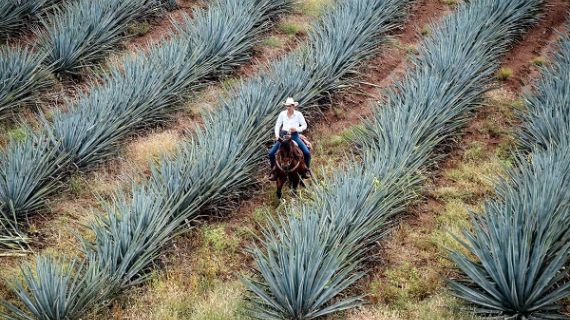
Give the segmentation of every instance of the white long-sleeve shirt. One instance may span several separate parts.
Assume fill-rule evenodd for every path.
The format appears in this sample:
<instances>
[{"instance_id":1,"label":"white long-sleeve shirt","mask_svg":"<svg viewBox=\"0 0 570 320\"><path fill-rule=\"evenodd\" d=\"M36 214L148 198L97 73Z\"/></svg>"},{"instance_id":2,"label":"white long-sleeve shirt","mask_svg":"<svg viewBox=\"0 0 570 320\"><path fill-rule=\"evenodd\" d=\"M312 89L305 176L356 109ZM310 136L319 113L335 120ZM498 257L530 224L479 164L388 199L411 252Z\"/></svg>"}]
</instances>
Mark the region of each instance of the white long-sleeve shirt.
<instances>
[{"instance_id":1,"label":"white long-sleeve shirt","mask_svg":"<svg viewBox=\"0 0 570 320\"><path fill-rule=\"evenodd\" d=\"M293 115L290 117L287 116L287 110L280 112L275 127L275 137L279 137L281 131L289 131L292 127L296 128L296 131L300 133L307 128L306 122L301 112L294 110Z\"/></svg>"}]
</instances>

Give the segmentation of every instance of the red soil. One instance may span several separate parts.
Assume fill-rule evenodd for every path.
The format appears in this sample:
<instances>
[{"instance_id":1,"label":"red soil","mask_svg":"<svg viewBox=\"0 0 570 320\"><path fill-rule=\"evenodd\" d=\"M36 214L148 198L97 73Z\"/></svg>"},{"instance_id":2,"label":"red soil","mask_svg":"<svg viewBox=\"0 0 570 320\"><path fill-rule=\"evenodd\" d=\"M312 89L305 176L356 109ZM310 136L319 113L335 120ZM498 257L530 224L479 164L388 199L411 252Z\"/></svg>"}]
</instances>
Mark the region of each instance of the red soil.
<instances>
[{"instance_id":1,"label":"red soil","mask_svg":"<svg viewBox=\"0 0 570 320\"><path fill-rule=\"evenodd\" d=\"M500 60L504 68L509 68L513 70L512 75L505 82L503 86L512 91L520 92L521 88L528 89L525 82L530 78L536 78L539 74L537 69L530 61L539 56L546 58L550 45L558 36L557 31L564 31L568 9L568 2L563 0L554 0L549 2L548 9L544 12L544 16L541 20L538 26L531 29L529 33L525 34L520 42L515 45L505 57Z\"/></svg>"}]
</instances>

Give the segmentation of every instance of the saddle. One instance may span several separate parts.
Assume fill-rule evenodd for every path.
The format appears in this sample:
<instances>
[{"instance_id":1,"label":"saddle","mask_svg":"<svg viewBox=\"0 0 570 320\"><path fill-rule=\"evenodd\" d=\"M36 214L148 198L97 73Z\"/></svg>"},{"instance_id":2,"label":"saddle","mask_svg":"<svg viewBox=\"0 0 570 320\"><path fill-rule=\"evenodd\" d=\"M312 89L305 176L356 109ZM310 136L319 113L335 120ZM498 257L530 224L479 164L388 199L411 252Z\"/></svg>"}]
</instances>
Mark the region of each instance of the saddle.
<instances>
[{"instance_id":1,"label":"saddle","mask_svg":"<svg viewBox=\"0 0 570 320\"><path fill-rule=\"evenodd\" d=\"M301 134L299 134L299 137L311 152L313 151L311 142L307 139L307 137ZM293 140L292 139L293 144L298 147L298 144Z\"/></svg>"}]
</instances>

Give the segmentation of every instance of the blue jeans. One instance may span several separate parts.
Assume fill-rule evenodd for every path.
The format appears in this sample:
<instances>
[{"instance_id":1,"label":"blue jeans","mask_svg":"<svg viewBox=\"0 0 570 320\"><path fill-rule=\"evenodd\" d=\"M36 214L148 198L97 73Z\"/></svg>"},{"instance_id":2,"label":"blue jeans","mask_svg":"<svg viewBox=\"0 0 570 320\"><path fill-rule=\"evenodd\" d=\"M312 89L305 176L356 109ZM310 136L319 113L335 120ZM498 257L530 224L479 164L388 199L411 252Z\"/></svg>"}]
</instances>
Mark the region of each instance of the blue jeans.
<instances>
[{"instance_id":1,"label":"blue jeans","mask_svg":"<svg viewBox=\"0 0 570 320\"><path fill-rule=\"evenodd\" d=\"M300 148L303 153L306 167L310 169L310 163L311 157L310 152L308 148L302 141L299 136L299 132L295 132L291 134L292 139L295 141ZM275 164L275 156L280 145L280 141L277 141L270 151L269 153L269 157L271 166L271 169L273 169ZM287 134L284 130L282 133L281 131L281 137L282 137Z\"/></svg>"}]
</instances>

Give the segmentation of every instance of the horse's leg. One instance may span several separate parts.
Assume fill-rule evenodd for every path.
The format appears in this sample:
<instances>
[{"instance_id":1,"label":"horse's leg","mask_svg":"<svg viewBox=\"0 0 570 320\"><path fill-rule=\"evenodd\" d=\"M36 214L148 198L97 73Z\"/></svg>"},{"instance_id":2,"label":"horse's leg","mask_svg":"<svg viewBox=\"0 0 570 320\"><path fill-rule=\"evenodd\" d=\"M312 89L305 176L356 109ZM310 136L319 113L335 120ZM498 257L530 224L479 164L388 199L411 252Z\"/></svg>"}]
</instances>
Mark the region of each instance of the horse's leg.
<instances>
[{"instance_id":1,"label":"horse's leg","mask_svg":"<svg viewBox=\"0 0 570 320\"><path fill-rule=\"evenodd\" d=\"M299 176L296 173L295 177L294 177L291 179L293 187L293 191L296 196L297 194L297 188L299 184L300 180Z\"/></svg>"},{"instance_id":2,"label":"horse's leg","mask_svg":"<svg viewBox=\"0 0 570 320\"><path fill-rule=\"evenodd\" d=\"M276 183L277 181L277 190L276 194L279 200L280 198L281 200L282 192L282 187L284 183L283 179L280 177L278 177Z\"/></svg>"}]
</instances>

